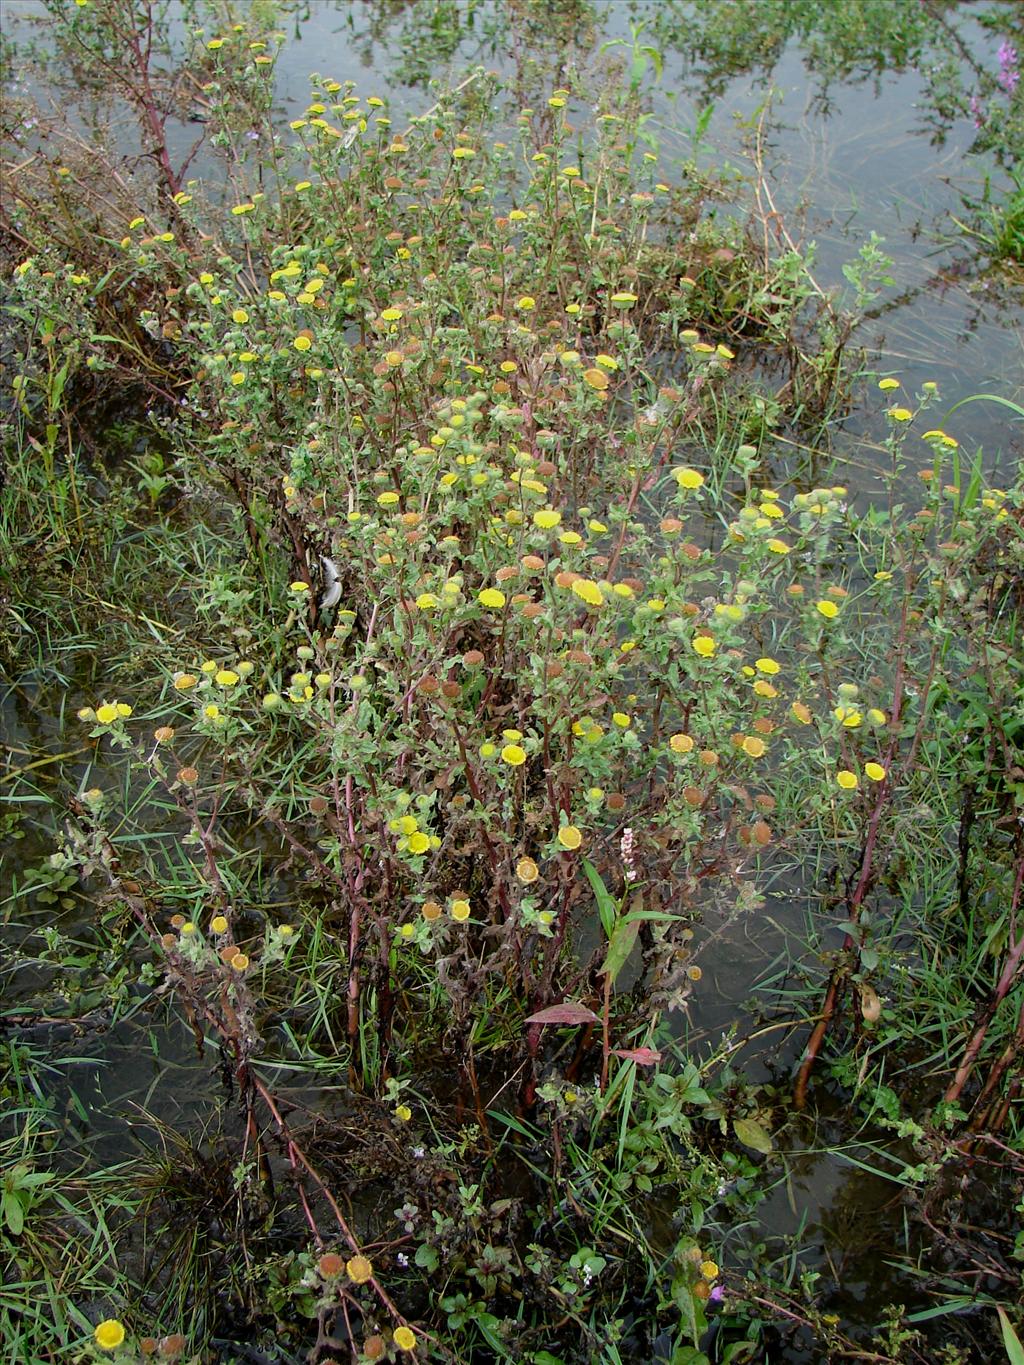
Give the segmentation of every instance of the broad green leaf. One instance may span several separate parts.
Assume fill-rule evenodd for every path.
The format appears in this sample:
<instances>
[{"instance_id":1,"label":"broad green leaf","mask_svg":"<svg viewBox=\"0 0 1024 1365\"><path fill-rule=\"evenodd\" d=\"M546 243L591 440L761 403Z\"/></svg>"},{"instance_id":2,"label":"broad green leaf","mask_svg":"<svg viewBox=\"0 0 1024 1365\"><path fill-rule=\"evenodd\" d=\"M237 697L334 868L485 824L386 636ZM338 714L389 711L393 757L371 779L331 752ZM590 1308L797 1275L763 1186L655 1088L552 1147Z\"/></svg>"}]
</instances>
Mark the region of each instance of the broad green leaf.
<instances>
[{"instance_id":1,"label":"broad green leaf","mask_svg":"<svg viewBox=\"0 0 1024 1365\"><path fill-rule=\"evenodd\" d=\"M771 1153L774 1149L773 1141L769 1132L757 1120L746 1118L733 1120L733 1130L737 1138L746 1146L758 1152L766 1155Z\"/></svg>"}]
</instances>

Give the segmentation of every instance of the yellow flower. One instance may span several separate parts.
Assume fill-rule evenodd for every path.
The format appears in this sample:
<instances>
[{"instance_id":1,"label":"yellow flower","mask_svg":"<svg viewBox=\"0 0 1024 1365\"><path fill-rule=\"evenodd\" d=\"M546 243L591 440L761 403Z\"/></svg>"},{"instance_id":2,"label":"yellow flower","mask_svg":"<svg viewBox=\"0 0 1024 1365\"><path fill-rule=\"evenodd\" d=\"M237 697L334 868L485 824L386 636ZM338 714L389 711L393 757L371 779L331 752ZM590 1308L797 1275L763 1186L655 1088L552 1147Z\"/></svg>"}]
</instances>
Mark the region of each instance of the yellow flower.
<instances>
[{"instance_id":1,"label":"yellow flower","mask_svg":"<svg viewBox=\"0 0 1024 1365\"><path fill-rule=\"evenodd\" d=\"M105 703L96 709L96 719L103 724L110 724L118 719L118 713L117 706L113 704Z\"/></svg>"},{"instance_id":2,"label":"yellow flower","mask_svg":"<svg viewBox=\"0 0 1024 1365\"><path fill-rule=\"evenodd\" d=\"M248 322L249 316L246 310L239 308L232 311L232 319L237 324L242 325Z\"/></svg>"},{"instance_id":3,"label":"yellow flower","mask_svg":"<svg viewBox=\"0 0 1024 1365\"><path fill-rule=\"evenodd\" d=\"M769 550L774 553L781 555L788 554L791 547L785 542L780 539L774 538L766 542Z\"/></svg>"},{"instance_id":4,"label":"yellow flower","mask_svg":"<svg viewBox=\"0 0 1024 1365\"><path fill-rule=\"evenodd\" d=\"M220 708L215 704L211 703L204 708L204 715L211 720L217 720L220 716Z\"/></svg>"},{"instance_id":5,"label":"yellow flower","mask_svg":"<svg viewBox=\"0 0 1024 1365\"><path fill-rule=\"evenodd\" d=\"M705 483L704 476L698 471L689 467L680 467L673 471L674 476L680 487L690 490L699 489Z\"/></svg>"},{"instance_id":6,"label":"yellow flower","mask_svg":"<svg viewBox=\"0 0 1024 1365\"><path fill-rule=\"evenodd\" d=\"M210 928L213 933L218 934L224 933L228 927L228 920L223 915L218 915L213 918L210 923Z\"/></svg>"},{"instance_id":7,"label":"yellow flower","mask_svg":"<svg viewBox=\"0 0 1024 1365\"><path fill-rule=\"evenodd\" d=\"M403 309L396 307L390 307L383 310L380 316L383 321L394 322L400 320L403 315Z\"/></svg>"},{"instance_id":8,"label":"yellow flower","mask_svg":"<svg viewBox=\"0 0 1024 1365\"><path fill-rule=\"evenodd\" d=\"M711 1281L717 1278L719 1274L719 1267L714 1261L708 1260L703 1260L700 1265L700 1272L702 1277L707 1281Z\"/></svg>"},{"instance_id":9,"label":"yellow flower","mask_svg":"<svg viewBox=\"0 0 1024 1365\"><path fill-rule=\"evenodd\" d=\"M778 696L778 690L769 683L762 679L757 679L753 685L753 690L755 694L764 698L771 699Z\"/></svg>"},{"instance_id":10,"label":"yellow flower","mask_svg":"<svg viewBox=\"0 0 1024 1365\"><path fill-rule=\"evenodd\" d=\"M217 672L215 676L215 681L222 686L232 686L239 682L240 679L238 674L232 670L226 669L222 669Z\"/></svg>"},{"instance_id":11,"label":"yellow flower","mask_svg":"<svg viewBox=\"0 0 1024 1365\"><path fill-rule=\"evenodd\" d=\"M844 769L837 771L836 780L839 786L845 790L852 790L857 788L858 784L858 778L852 771Z\"/></svg>"},{"instance_id":12,"label":"yellow flower","mask_svg":"<svg viewBox=\"0 0 1024 1365\"><path fill-rule=\"evenodd\" d=\"M301 352L308 352L313 344L311 340L308 336L302 335L295 337L292 344L295 349Z\"/></svg>"},{"instance_id":13,"label":"yellow flower","mask_svg":"<svg viewBox=\"0 0 1024 1365\"><path fill-rule=\"evenodd\" d=\"M534 309L536 305L535 299L531 296L523 296L519 298L516 306L521 310L526 311L530 311Z\"/></svg>"},{"instance_id":14,"label":"yellow flower","mask_svg":"<svg viewBox=\"0 0 1024 1365\"><path fill-rule=\"evenodd\" d=\"M625 291L620 291L611 295L610 300L614 305L626 307L630 306L637 301L637 296L631 292Z\"/></svg>"},{"instance_id":15,"label":"yellow flower","mask_svg":"<svg viewBox=\"0 0 1024 1365\"><path fill-rule=\"evenodd\" d=\"M589 579L581 578L574 581L571 586L572 592L590 606L598 607L602 605L605 599L598 585Z\"/></svg>"},{"instance_id":16,"label":"yellow flower","mask_svg":"<svg viewBox=\"0 0 1024 1365\"><path fill-rule=\"evenodd\" d=\"M777 661L769 657L764 657L756 660L755 663L757 670L767 675L774 675L778 674L780 670L780 666Z\"/></svg>"},{"instance_id":17,"label":"yellow flower","mask_svg":"<svg viewBox=\"0 0 1024 1365\"><path fill-rule=\"evenodd\" d=\"M888 410L888 415L893 421L903 423L908 422L912 420L913 414L910 410L904 407L895 407Z\"/></svg>"},{"instance_id":18,"label":"yellow flower","mask_svg":"<svg viewBox=\"0 0 1024 1365\"><path fill-rule=\"evenodd\" d=\"M298 595L308 593L310 590L309 584L300 580L296 580L289 585L290 591Z\"/></svg>"},{"instance_id":19,"label":"yellow flower","mask_svg":"<svg viewBox=\"0 0 1024 1365\"><path fill-rule=\"evenodd\" d=\"M543 509L533 513L533 524L541 529L549 530L557 527L561 522L561 514L555 510L549 509Z\"/></svg>"},{"instance_id":20,"label":"yellow flower","mask_svg":"<svg viewBox=\"0 0 1024 1365\"><path fill-rule=\"evenodd\" d=\"M687 734L681 732L672 735L669 740L669 745L673 752L683 754L691 752L695 746L693 738Z\"/></svg>"},{"instance_id":21,"label":"yellow flower","mask_svg":"<svg viewBox=\"0 0 1024 1365\"><path fill-rule=\"evenodd\" d=\"M516 866L516 874L519 880L524 884L530 884L538 880L539 876L539 869L537 863L531 858L525 857L520 859Z\"/></svg>"},{"instance_id":22,"label":"yellow flower","mask_svg":"<svg viewBox=\"0 0 1024 1365\"><path fill-rule=\"evenodd\" d=\"M464 899L457 899L452 902L450 910L451 918L458 922L463 922L469 918L471 911L469 901Z\"/></svg>"},{"instance_id":23,"label":"yellow flower","mask_svg":"<svg viewBox=\"0 0 1024 1365\"><path fill-rule=\"evenodd\" d=\"M878 387L881 391L885 392L894 390L900 387L899 381L891 377L887 377L879 381Z\"/></svg>"},{"instance_id":24,"label":"yellow flower","mask_svg":"<svg viewBox=\"0 0 1024 1365\"><path fill-rule=\"evenodd\" d=\"M875 782L880 782L885 780L886 774L886 769L879 763L872 761L866 763L864 767L865 775L871 780Z\"/></svg>"},{"instance_id":25,"label":"yellow flower","mask_svg":"<svg viewBox=\"0 0 1024 1365\"><path fill-rule=\"evenodd\" d=\"M520 766L525 763L527 756L525 750L517 744L511 743L502 748L501 753L501 757L503 761L511 766L516 767Z\"/></svg>"},{"instance_id":26,"label":"yellow flower","mask_svg":"<svg viewBox=\"0 0 1024 1365\"><path fill-rule=\"evenodd\" d=\"M557 839L563 848L570 851L578 849L581 845L583 837L581 831L575 826L571 824L561 826L557 834Z\"/></svg>"},{"instance_id":27,"label":"yellow flower","mask_svg":"<svg viewBox=\"0 0 1024 1365\"><path fill-rule=\"evenodd\" d=\"M416 607L421 610L427 610L435 608L439 605L439 600L435 594L430 592L419 594L415 600Z\"/></svg>"},{"instance_id":28,"label":"yellow flower","mask_svg":"<svg viewBox=\"0 0 1024 1365\"><path fill-rule=\"evenodd\" d=\"M350 1279L357 1284L365 1284L373 1277L373 1263L365 1256L358 1254L349 1259L345 1268Z\"/></svg>"},{"instance_id":29,"label":"yellow flower","mask_svg":"<svg viewBox=\"0 0 1024 1365\"><path fill-rule=\"evenodd\" d=\"M692 649L702 658L709 658L714 655L716 648L716 644L712 637L705 635L694 636L691 642Z\"/></svg>"},{"instance_id":30,"label":"yellow flower","mask_svg":"<svg viewBox=\"0 0 1024 1365\"><path fill-rule=\"evenodd\" d=\"M613 723L621 729L627 729L631 724L631 718L627 713L615 712L612 716Z\"/></svg>"},{"instance_id":31,"label":"yellow flower","mask_svg":"<svg viewBox=\"0 0 1024 1365\"><path fill-rule=\"evenodd\" d=\"M410 852L415 855L419 855L426 852L430 846L430 840L428 835L418 831L409 836L408 841L408 847Z\"/></svg>"},{"instance_id":32,"label":"yellow flower","mask_svg":"<svg viewBox=\"0 0 1024 1365\"><path fill-rule=\"evenodd\" d=\"M759 758L763 756L766 751L766 746L763 740L755 736L746 736L743 741L741 747L744 753L753 758Z\"/></svg>"},{"instance_id":33,"label":"yellow flower","mask_svg":"<svg viewBox=\"0 0 1024 1365\"><path fill-rule=\"evenodd\" d=\"M478 600L483 606L493 609L499 609L505 606L506 600L505 595L497 589L493 588L487 588L480 591L478 595Z\"/></svg>"},{"instance_id":34,"label":"yellow flower","mask_svg":"<svg viewBox=\"0 0 1024 1365\"><path fill-rule=\"evenodd\" d=\"M395 1329L393 1336L394 1343L398 1349L404 1352L410 1352L416 1349L416 1338L414 1332L408 1327L403 1325Z\"/></svg>"},{"instance_id":35,"label":"yellow flower","mask_svg":"<svg viewBox=\"0 0 1024 1365\"><path fill-rule=\"evenodd\" d=\"M108 1319L99 1323L94 1330L94 1338L98 1346L105 1351L112 1351L116 1349L124 1342L126 1333L123 1324L117 1319Z\"/></svg>"},{"instance_id":36,"label":"yellow flower","mask_svg":"<svg viewBox=\"0 0 1024 1365\"><path fill-rule=\"evenodd\" d=\"M834 619L838 614L839 608L835 602L828 599L822 599L815 603L816 609L821 615L827 619Z\"/></svg>"}]
</instances>

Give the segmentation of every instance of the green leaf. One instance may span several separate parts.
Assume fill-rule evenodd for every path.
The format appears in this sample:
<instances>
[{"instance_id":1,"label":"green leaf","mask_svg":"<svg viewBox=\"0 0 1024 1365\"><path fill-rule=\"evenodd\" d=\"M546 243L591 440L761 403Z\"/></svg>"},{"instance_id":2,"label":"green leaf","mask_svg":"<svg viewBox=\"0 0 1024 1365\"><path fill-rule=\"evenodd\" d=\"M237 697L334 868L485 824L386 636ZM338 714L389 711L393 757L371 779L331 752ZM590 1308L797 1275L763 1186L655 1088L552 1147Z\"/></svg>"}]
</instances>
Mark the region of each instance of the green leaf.
<instances>
[{"instance_id":1,"label":"green leaf","mask_svg":"<svg viewBox=\"0 0 1024 1365\"><path fill-rule=\"evenodd\" d=\"M593 890L597 903L602 924L606 937L611 938L619 910L618 904L609 892L598 872L589 860L583 859L584 871Z\"/></svg>"},{"instance_id":2,"label":"green leaf","mask_svg":"<svg viewBox=\"0 0 1024 1365\"><path fill-rule=\"evenodd\" d=\"M1024 1347L1005 1311L1001 1306L996 1305L996 1310L999 1317L1004 1347L1006 1351L1009 1365L1024 1365Z\"/></svg>"},{"instance_id":3,"label":"green leaf","mask_svg":"<svg viewBox=\"0 0 1024 1365\"><path fill-rule=\"evenodd\" d=\"M639 930L639 923L632 918L620 922L615 926L611 936L607 955L601 971L609 976L613 984L632 952Z\"/></svg>"},{"instance_id":4,"label":"green leaf","mask_svg":"<svg viewBox=\"0 0 1024 1365\"><path fill-rule=\"evenodd\" d=\"M766 1155L771 1153L775 1148L770 1134L762 1124L753 1119L746 1118L733 1120L733 1130L737 1138L746 1146L758 1152Z\"/></svg>"}]
</instances>

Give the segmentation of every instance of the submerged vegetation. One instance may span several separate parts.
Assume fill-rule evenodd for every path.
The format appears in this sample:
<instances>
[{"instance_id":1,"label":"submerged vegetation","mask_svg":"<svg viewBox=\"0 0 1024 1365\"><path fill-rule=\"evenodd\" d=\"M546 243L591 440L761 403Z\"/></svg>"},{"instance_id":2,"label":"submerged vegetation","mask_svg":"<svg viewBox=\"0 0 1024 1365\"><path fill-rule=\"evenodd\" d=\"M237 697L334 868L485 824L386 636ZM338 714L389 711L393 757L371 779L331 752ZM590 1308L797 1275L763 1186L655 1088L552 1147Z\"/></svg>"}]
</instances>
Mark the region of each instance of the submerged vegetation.
<instances>
[{"instance_id":1,"label":"submerged vegetation","mask_svg":"<svg viewBox=\"0 0 1024 1365\"><path fill-rule=\"evenodd\" d=\"M0 1336L5 1360L617 1362L1020 1361L1024 1206L1024 484L958 435L966 406L879 369L857 329L897 283L886 241L872 230L828 285L766 169L773 99L743 122L746 167L710 166L699 115L684 161L663 155L649 100L674 48L714 70L758 67L792 37L829 48L833 80L916 59L956 28L948 6L666 3L605 40L599 6L511 3L513 70L471 66L405 109L386 87L314 75L304 108L283 112L274 89L292 6L47 0L36 56L75 90L74 118L12 88L6 99L2 652L10 762L3 776L5 1001L0 1039ZM936 118L971 115L1014 195L989 182L960 231L1011 291L1020 265L1018 39L998 8L999 64L933 68ZM487 7L341 7L377 43L396 22L410 83L501 26ZM880 432L871 481L835 440L859 405ZM1011 395L983 393L1010 451L1024 411ZM811 1205L814 1172L841 1192Z\"/></svg>"}]
</instances>

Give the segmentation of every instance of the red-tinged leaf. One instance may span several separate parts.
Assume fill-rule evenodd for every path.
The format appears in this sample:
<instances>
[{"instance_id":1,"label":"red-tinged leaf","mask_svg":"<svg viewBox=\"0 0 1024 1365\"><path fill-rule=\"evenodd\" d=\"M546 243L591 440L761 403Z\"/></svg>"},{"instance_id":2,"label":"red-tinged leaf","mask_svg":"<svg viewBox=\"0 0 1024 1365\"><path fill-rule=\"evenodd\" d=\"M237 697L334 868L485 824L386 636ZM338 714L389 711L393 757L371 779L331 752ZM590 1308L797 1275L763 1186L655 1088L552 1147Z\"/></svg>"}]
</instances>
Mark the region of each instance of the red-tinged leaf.
<instances>
[{"instance_id":1,"label":"red-tinged leaf","mask_svg":"<svg viewBox=\"0 0 1024 1365\"><path fill-rule=\"evenodd\" d=\"M557 1024L568 1025L591 1024L600 1022L598 1015L583 1005L568 1002L546 1008L528 1017L525 1022L529 1024Z\"/></svg>"},{"instance_id":2,"label":"red-tinged leaf","mask_svg":"<svg viewBox=\"0 0 1024 1365\"><path fill-rule=\"evenodd\" d=\"M662 1059L662 1052L646 1047L641 1047L634 1049L611 1049L612 1054L620 1058L633 1061L639 1065L646 1066L657 1065Z\"/></svg>"}]
</instances>

